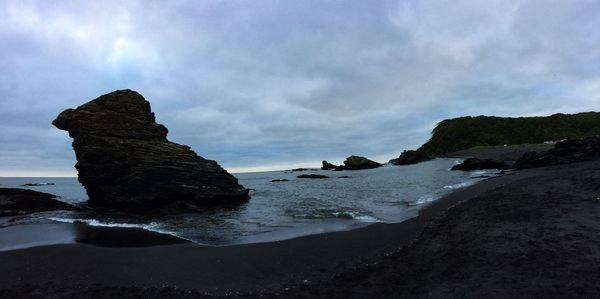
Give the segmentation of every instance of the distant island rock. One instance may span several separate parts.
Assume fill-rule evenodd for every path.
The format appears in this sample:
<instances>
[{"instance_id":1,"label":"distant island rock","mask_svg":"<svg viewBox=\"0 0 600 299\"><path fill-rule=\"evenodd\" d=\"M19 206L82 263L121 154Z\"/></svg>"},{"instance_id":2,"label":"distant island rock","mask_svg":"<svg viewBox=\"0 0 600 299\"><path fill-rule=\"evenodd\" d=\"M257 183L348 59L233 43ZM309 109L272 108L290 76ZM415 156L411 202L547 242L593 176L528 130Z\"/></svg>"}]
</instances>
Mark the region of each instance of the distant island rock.
<instances>
[{"instance_id":1,"label":"distant island rock","mask_svg":"<svg viewBox=\"0 0 600 299\"><path fill-rule=\"evenodd\" d=\"M62 130L66 130L73 139L73 146L77 159L78 179L85 188L89 197L89 204L93 205L134 210L142 212L158 206L162 212L171 212L201 210L203 206L244 201L248 199L248 190L238 183L237 179L226 171L215 161L205 159L199 156L187 146L171 142L167 138L167 128L156 122L149 103L137 92L130 90L119 90L99 97L74 109L68 109L59 114L52 124Z\"/></svg>"},{"instance_id":2,"label":"distant island rock","mask_svg":"<svg viewBox=\"0 0 600 299\"><path fill-rule=\"evenodd\" d=\"M20 185L23 186L28 187L33 186L51 186L56 184L54 183L27 183Z\"/></svg>"},{"instance_id":3,"label":"distant island rock","mask_svg":"<svg viewBox=\"0 0 600 299\"><path fill-rule=\"evenodd\" d=\"M346 159L343 166L339 166L334 170L357 170L377 168L383 165L379 163L374 161L373 161L361 156L356 156L354 155L347 158Z\"/></svg>"},{"instance_id":4,"label":"distant island rock","mask_svg":"<svg viewBox=\"0 0 600 299\"><path fill-rule=\"evenodd\" d=\"M399 157L400 158L393 159L389 161L390 164L399 165L407 165L414 164L426 161L431 160L431 157L425 153L421 151L415 150L404 150Z\"/></svg>"},{"instance_id":5,"label":"distant island rock","mask_svg":"<svg viewBox=\"0 0 600 299\"><path fill-rule=\"evenodd\" d=\"M468 171L474 170L493 169L504 169L510 167L503 162L492 159L468 158L461 163L453 166L450 170L457 171L455 170Z\"/></svg>"},{"instance_id":6,"label":"distant island rock","mask_svg":"<svg viewBox=\"0 0 600 299\"><path fill-rule=\"evenodd\" d=\"M590 160L595 159L600 157L600 136L593 136L585 138L566 140L565 141L557 142L552 149L540 152L530 152L526 153L519 159L515 163L513 167L519 169L565 164Z\"/></svg>"},{"instance_id":7,"label":"distant island rock","mask_svg":"<svg viewBox=\"0 0 600 299\"><path fill-rule=\"evenodd\" d=\"M322 162L322 166L321 169L324 170L332 170L337 168L338 166L335 165L326 161L327 160L323 160Z\"/></svg>"},{"instance_id":8,"label":"distant island rock","mask_svg":"<svg viewBox=\"0 0 600 299\"><path fill-rule=\"evenodd\" d=\"M45 211L60 210L77 210L77 207L57 200L55 195L26 189L8 188L0 188L0 217L13 216Z\"/></svg>"},{"instance_id":9,"label":"distant island rock","mask_svg":"<svg viewBox=\"0 0 600 299\"><path fill-rule=\"evenodd\" d=\"M315 179L322 179L329 178L328 176L315 174L309 174L307 175L300 175L296 177L300 178Z\"/></svg>"}]
</instances>

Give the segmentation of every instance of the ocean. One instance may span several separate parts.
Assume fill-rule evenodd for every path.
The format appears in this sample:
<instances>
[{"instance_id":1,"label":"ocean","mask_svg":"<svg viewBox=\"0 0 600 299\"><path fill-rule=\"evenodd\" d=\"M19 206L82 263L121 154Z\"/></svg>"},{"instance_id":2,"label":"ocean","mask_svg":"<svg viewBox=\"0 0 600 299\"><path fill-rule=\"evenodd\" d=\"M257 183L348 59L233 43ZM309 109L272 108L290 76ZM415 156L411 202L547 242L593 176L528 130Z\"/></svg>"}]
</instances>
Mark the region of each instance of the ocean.
<instances>
[{"instance_id":1,"label":"ocean","mask_svg":"<svg viewBox=\"0 0 600 299\"><path fill-rule=\"evenodd\" d=\"M387 165L375 169L352 171L324 171L316 168L301 172L279 171L234 174L245 187L253 189L249 201L234 208L218 208L202 213L184 214L155 218L134 218L126 216L101 216L83 212L57 211L37 213L23 225L31 225L33 219L41 223L63 223L84 222L92 226L133 227L173 235L200 244L217 246L226 245L275 241L313 234L353 229L378 222L387 223L398 223L415 216L421 208L454 190L469 186L486 177L496 175L497 170L466 172L449 170L458 160L441 158L430 161L406 166ZM0 187L26 188L58 195L60 200L71 203L79 203L88 199L85 190L75 178L0 178ZM299 179L297 175L310 173L328 175L329 179ZM28 183L50 183L54 185L36 186L21 186ZM288 179L281 182L270 182L275 179Z\"/></svg>"}]
</instances>

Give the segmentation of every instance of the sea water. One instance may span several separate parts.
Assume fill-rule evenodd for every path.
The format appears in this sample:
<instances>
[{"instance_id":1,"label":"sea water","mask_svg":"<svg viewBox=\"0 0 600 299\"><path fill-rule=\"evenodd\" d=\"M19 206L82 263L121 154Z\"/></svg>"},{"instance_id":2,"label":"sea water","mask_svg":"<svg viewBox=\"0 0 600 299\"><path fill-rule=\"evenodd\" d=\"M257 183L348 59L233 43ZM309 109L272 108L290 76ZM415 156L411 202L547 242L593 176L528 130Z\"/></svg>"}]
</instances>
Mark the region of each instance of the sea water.
<instances>
[{"instance_id":1,"label":"sea water","mask_svg":"<svg viewBox=\"0 0 600 299\"><path fill-rule=\"evenodd\" d=\"M420 209L448 193L475 183L487 176L494 175L495 171L477 172L449 171L451 167L458 162L454 159L436 159L431 161L405 166L388 165L374 169L351 171L327 171L315 169L300 172L278 171L234 174L245 187L251 189L251 200L234 208L217 208L206 212L174 215L149 219L124 216L99 216L87 212L55 211L32 214L36 220L55 222L84 222L93 226L135 227L157 232L171 234L200 244L211 245L223 245L275 241L306 235L352 229L378 222L389 223L401 222L417 215ZM85 190L75 178L0 178L0 187L17 187L55 194L63 201L78 204L88 199ZM298 175L311 173L325 175L331 177L326 179L299 179ZM28 183L52 183L44 186L21 186ZM281 182L270 182L275 179L288 179Z\"/></svg>"}]
</instances>

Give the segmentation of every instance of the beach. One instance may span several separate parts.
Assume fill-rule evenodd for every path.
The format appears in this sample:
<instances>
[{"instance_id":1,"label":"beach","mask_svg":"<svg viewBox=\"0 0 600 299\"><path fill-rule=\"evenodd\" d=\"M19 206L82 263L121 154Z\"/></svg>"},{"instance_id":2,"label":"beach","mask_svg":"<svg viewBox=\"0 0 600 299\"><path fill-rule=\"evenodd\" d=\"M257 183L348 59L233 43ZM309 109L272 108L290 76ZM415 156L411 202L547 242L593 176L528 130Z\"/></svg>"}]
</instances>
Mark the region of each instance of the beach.
<instances>
[{"instance_id":1,"label":"beach","mask_svg":"<svg viewBox=\"0 0 600 299\"><path fill-rule=\"evenodd\" d=\"M55 245L0 252L2 277L0 281L1 297L19 297L30 294L97 297L112 296L164 295L200 297L220 296L315 297L374 297L378 296L441 297L522 297L569 296L573 294L587 296L600 293L596 281L600 280L600 252L599 248L600 206L600 160L525 170L486 180L446 196L421 211L419 216L398 224L375 224L355 230L315 235L275 242L218 247L185 244L132 248L111 248L77 244Z\"/></svg>"}]
</instances>

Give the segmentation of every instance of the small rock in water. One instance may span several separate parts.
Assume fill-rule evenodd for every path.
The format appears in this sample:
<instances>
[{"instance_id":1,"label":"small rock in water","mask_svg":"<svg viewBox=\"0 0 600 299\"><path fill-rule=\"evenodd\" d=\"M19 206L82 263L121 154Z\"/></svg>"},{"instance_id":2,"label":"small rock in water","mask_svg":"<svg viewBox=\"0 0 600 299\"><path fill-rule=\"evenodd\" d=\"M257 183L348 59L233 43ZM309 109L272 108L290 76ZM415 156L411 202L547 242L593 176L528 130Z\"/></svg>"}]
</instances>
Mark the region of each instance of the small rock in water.
<instances>
[{"instance_id":1,"label":"small rock in water","mask_svg":"<svg viewBox=\"0 0 600 299\"><path fill-rule=\"evenodd\" d=\"M320 179L329 178L328 176L315 174L310 174L308 175L299 175L298 178L302 178L315 179Z\"/></svg>"},{"instance_id":2,"label":"small rock in water","mask_svg":"<svg viewBox=\"0 0 600 299\"><path fill-rule=\"evenodd\" d=\"M335 165L326 161L327 160L323 160L322 162L322 166L321 169L324 170L329 170L336 169L338 166Z\"/></svg>"},{"instance_id":3,"label":"small rock in water","mask_svg":"<svg viewBox=\"0 0 600 299\"><path fill-rule=\"evenodd\" d=\"M287 179L274 179L269 182L281 182L290 181Z\"/></svg>"}]
</instances>

